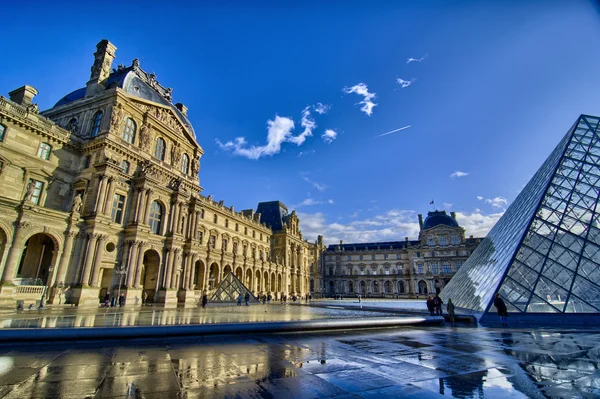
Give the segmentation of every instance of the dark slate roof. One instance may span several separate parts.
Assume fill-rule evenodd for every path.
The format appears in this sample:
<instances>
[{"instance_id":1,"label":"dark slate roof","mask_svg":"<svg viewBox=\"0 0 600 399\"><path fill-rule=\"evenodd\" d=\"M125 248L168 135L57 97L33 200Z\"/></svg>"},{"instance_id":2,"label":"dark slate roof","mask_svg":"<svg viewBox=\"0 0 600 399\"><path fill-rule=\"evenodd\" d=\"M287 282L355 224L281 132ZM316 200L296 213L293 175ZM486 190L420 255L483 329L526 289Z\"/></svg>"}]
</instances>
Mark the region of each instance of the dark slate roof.
<instances>
[{"instance_id":1,"label":"dark slate roof","mask_svg":"<svg viewBox=\"0 0 600 399\"><path fill-rule=\"evenodd\" d=\"M417 245L421 242L417 240L418 241L402 241L386 242L364 243L336 244L328 245L327 251L337 251L341 250L346 251L367 251L386 250L390 250L405 249L409 245Z\"/></svg>"},{"instance_id":2,"label":"dark slate roof","mask_svg":"<svg viewBox=\"0 0 600 399\"><path fill-rule=\"evenodd\" d=\"M265 224L274 231L278 231L283 230L283 226L285 222L289 216L287 207L279 201L271 201L269 202L263 202L259 203L256 212L261 214L260 222Z\"/></svg>"},{"instance_id":3,"label":"dark slate roof","mask_svg":"<svg viewBox=\"0 0 600 399\"><path fill-rule=\"evenodd\" d=\"M452 227L459 227L457 221L452 217L446 214L446 211L433 211L428 213L428 215L424 222L424 229L428 229L434 227L438 225L444 225Z\"/></svg>"},{"instance_id":4,"label":"dark slate roof","mask_svg":"<svg viewBox=\"0 0 600 399\"><path fill-rule=\"evenodd\" d=\"M173 111L180 119L191 133L195 141L196 137L195 132L189 120L172 102L168 100L142 79L138 74L147 74L138 67L137 69L131 66L125 68L121 68L112 72L109 76L105 83L106 89L117 87L121 88L127 93L134 96L170 107ZM62 106L81 99L85 96L86 86L68 94L59 100L54 107Z\"/></svg>"}]
</instances>

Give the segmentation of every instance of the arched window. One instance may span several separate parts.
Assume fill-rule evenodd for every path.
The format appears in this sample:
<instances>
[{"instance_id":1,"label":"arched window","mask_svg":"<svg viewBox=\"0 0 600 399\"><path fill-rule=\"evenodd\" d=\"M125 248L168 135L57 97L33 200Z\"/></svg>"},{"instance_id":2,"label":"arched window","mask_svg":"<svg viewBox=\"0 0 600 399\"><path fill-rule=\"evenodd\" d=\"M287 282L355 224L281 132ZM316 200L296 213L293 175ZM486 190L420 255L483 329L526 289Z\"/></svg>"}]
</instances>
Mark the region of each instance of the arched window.
<instances>
[{"instance_id":1,"label":"arched window","mask_svg":"<svg viewBox=\"0 0 600 399\"><path fill-rule=\"evenodd\" d=\"M99 111L94 115L90 133L90 137L95 137L98 135L103 116L103 111Z\"/></svg>"},{"instance_id":2,"label":"arched window","mask_svg":"<svg viewBox=\"0 0 600 399\"><path fill-rule=\"evenodd\" d=\"M155 153L154 151L154 156L162 161L164 161L165 152L165 148L166 148L164 139L160 138L158 138L156 142Z\"/></svg>"},{"instance_id":3,"label":"arched window","mask_svg":"<svg viewBox=\"0 0 600 399\"><path fill-rule=\"evenodd\" d=\"M159 235L161 232L163 212L162 205L158 201L154 201L151 206L150 210L149 221L150 228L153 233Z\"/></svg>"},{"instance_id":4,"label":"arched window","mask_svg":"<svg viewBox=\"0 0 600 399\"><path fill-rule=\"evenodd\" d=\"M182 173L187 175L189 172L189 158L187 154L183 154L181 165L181 171Z\"/></svg>"},{"instance_id":5,"label":"arched window","mask_svg":"<svg viewBox=\"0 0 600 399\"><path fill-rule=\"evenodd\" d=\"M126 141L132 144L134 143L136 131L136 123L132 120L134 119L127 117L129 118L126 118L122 133L122 138Z\"/></svg>"}]
</instances>

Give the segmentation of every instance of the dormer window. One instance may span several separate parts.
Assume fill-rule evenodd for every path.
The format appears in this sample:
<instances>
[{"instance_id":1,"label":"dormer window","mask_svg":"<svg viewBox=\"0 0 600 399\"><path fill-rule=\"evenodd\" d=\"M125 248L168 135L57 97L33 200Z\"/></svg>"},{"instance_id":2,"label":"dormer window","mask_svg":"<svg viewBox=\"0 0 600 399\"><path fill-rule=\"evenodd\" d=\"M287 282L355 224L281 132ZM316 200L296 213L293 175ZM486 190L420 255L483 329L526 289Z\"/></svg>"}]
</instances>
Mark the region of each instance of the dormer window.
<instances>
[{"instance_id":1,"label":"dormer window","mask_svg":"<svg viewBox=\"0 0 600 399\"><path fill-rule=\"evenodd\" d=\"M136 131L136 123L132 120L134 119L127 117L129 118L126 118L122 133L122 139L132 144L134 143Z\"/></svg>"}]
</instances>

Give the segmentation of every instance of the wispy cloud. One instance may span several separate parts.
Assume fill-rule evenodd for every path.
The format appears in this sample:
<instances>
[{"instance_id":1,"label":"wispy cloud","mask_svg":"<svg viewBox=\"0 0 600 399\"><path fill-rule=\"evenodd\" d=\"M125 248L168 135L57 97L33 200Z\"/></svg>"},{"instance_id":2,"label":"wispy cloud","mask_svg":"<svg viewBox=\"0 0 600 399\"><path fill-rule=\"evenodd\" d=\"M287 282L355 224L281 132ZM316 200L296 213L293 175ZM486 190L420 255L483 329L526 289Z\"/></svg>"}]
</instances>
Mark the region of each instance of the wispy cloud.
<instances>
[{"instance_id":1,"label":"wispy cloud","mask_svg":"<svg viewBox=\"0 0 600 399\"><path fill-rule=\"evenodd\" d=\"M396 79L396 80L399 85L401 85L402 88L406 88L412 85L415 81L415 79L414 78L410 80L406 80L399 78Z\"/></svg>"},{"instance_id":2,"label":"wispy cloud","mask_svg":"<svg viewBox=\"0 0 600 399\"><path fill-rule=\"evenodd\" d=\"M315 105L313 105L313 107L314 111L321 115L325 114L330 110L332 106L331 105L323 104L319 102Z\"/></svg>"},{"instance_id":3,"label":"wispy cloud","mask_svg":"<svg viewBox=\"0 0 600 399\"><path fill-rule=\"evenodd\" d=\"M262 146L248 146L245 137L238 137L223 144L219 139L215 139L217 144L222 150L230 151L235 155L242 156L247 158L256 160L263 156L271 156L280 152L282 143L291 137L291 132L294 128L294 121L290 118L276 115L274 120L267 120L267 143Z\"/></svg>"},{"instance_id":4,"label":"wispy cloud","mask_svg":"<svg viewBox=\"0 0 600 399\"><path fill-rule=\"evenodd\" d=\"M298 155L298 158L312 154L313 154L317 151L313 150L309 150L311 151L300 151Z\"/></svg>"},{"instance_id":5,"label":"wispy cloud","mask_svg":"<svg viewBox=\"0 0 600 399\"><path fill-rule=\"evenodd\" d=\"M449 176L454 179L456 178L459 178L464 177L470 174L469 172L455 171Z\"/></svg>"},{"instance_id":6,"label":"wispy cloud","mask_svg":"<svg viewBox=\"0 0 600 399\"><path fill-rule=\"evenodd\" d=\"M321 191L325 191L328 187L324 184L319 183L311 180L307 175L306 173L301 173L301 176L303 180L310 184L318 190Z\"/></svg>"},{"instance_id":7,"label":"wispy cloud","mask_svg":"<svg viewBox=\"0 0 600 399\"><path fill-rule=\"evenodd\" d=\"M443 204L445 208L445 209L449 209L453 207L452 206L455 204L449 203L444 202Z\"/></svg>"},{"instance_id":8,"label":"wispy cloud","mask_svg":"<svg viewBox=\"0 0 600 399\"><path fill-rule=\"evenodd\" d=\"M499 196L494 198L485 200L485 203L490 204L492 207L497 208L503 208L507 206L507 199Z\"/></svg>"},{"instance_id":9,"label":"wispy cloud","mask_svg":"<svg viewBox=\"0 0 600 399\"><path fill-rule=\"evenodd\" d=\"M375 97L377 93L370 93L366 84L360 83L356 85L351 87L345 87L341 90L348 94L354 93L360 95L364 97L363 101L361 101L357 104L362 104L361 110L369 116L371 116L374 108L377 104L372 101Z\"/></svg>"},{"instance_id":10,"label":"wispy cloud","mask_svg":"<svg viewBox=\"0 0 600 399\"><path fill-rule=\"evenodd\" d=\"M407 129L411 127L411 125L407 125L407 126L402 127L391 131L380 134L376 136L374 136L375 138L380 137L394 133L400 131Z\"/></svg>"},{"instance_id":11,"label":"wispy cloud","mask_svg":"<svg viewBox=\"0 0 600 399\"><path fill-rule=\"evenodd\" d=\"M478 201L479 200L483 200L485 198L482 196L477 196Z\"/></svg>"},{"instance_id":12,"label":"wispy cloud","mask_svg":"<svg viewBox=\"0 0 600 399\"><path fill-rule=\"evenodd\" d=\"M323 135L321 136L324 141L329 144L330 143L334 141L337 137L337 133L335 130L331 129L327 129Z\"/></svg>"},{"instance_id":13,"label":"wispy cloud","mask_svg":"<svg viewBox=\"0 0 600 399\"><path fill-rule=\"evenodd\" d=\"M428 54L425 54L423 57L419 58L413 58L411 57L407 59L407 64L414 62L420 62L424 61L427 57Z\"/></svg>"},{"instance_id":14,"label":"wispy cloud","mask_svg":"<svg viewBox=\"0 0 600 399\"><path fill-rule=\"evenodd\" d=\"M312 198L305 198L300 204L294 205L294 208L298 208L312 206L316 205L325 204L333 205L334 201L331 199L329 199L325 201L319 201L315 200Z\"/></svg>"},{"instance_id":15,"label":"wispy cloud","mask_svg":"<svg viewBox=\"0 0 600 399\"><path fill-rule=\"evenodd\" d=\"M310 107L306 107L302 112L301 119L301 126L305 129L302 133L297 136L291 136L286 140L296 144L299 146L305 142L306 138L312 136L312 132L317 126L314 120L311 116L310 111Z\"/></svg>"},{"instance_id":16,"label":"wispy cloud","mask_svg":"<svg viewBox=\"0 0 600 399\"><path fill-rule=\"evenodd\" d=\"M485 215L478 208L473 212L456 212L456 220L466 231L466 235L472 235L475 237L485 237L494 226L500 218L504 215L504 211Z\"/></svg>"}]
</instances>

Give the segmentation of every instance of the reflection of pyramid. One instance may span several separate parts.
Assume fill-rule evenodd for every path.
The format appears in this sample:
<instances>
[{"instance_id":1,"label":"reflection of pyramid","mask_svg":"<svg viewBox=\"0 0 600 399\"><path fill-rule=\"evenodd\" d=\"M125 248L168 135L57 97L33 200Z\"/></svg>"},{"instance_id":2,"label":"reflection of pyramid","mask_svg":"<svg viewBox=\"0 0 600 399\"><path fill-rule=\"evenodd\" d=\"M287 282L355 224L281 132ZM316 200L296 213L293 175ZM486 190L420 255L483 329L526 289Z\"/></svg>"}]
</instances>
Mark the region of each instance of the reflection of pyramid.
<instances>
[{"instance_id":1,"label":"reflection of pyramid","mask_svg":"<svg viewBox=\"0 0 600 399\"><path fill-rule=\"evenodd\" d=\"M489 317L495 317L494 296L499 291L510 313L519 320L543 320L563 323L578 322L600 318L600 225L600 133L599 118L582 115L529 182L481 244L473 253L440 294L446 303L450 297L457 307L471 310L484 321Z\"/></svg>"},{"instance_id":2,"label":"reflection of pyramid","mask_svg":"<svg viewBox=\"0 0 600 399\"><path fill-rule=\"evenodd\" d=\"M233 273L229 272L224 278L218 286L210 301L211 302L221 303L226 302L237 302L237 297L241 294L243 299L247 293L250 294L250 303L257 303L258 301L247 288Z\"/></svg>"}]
</instances>

